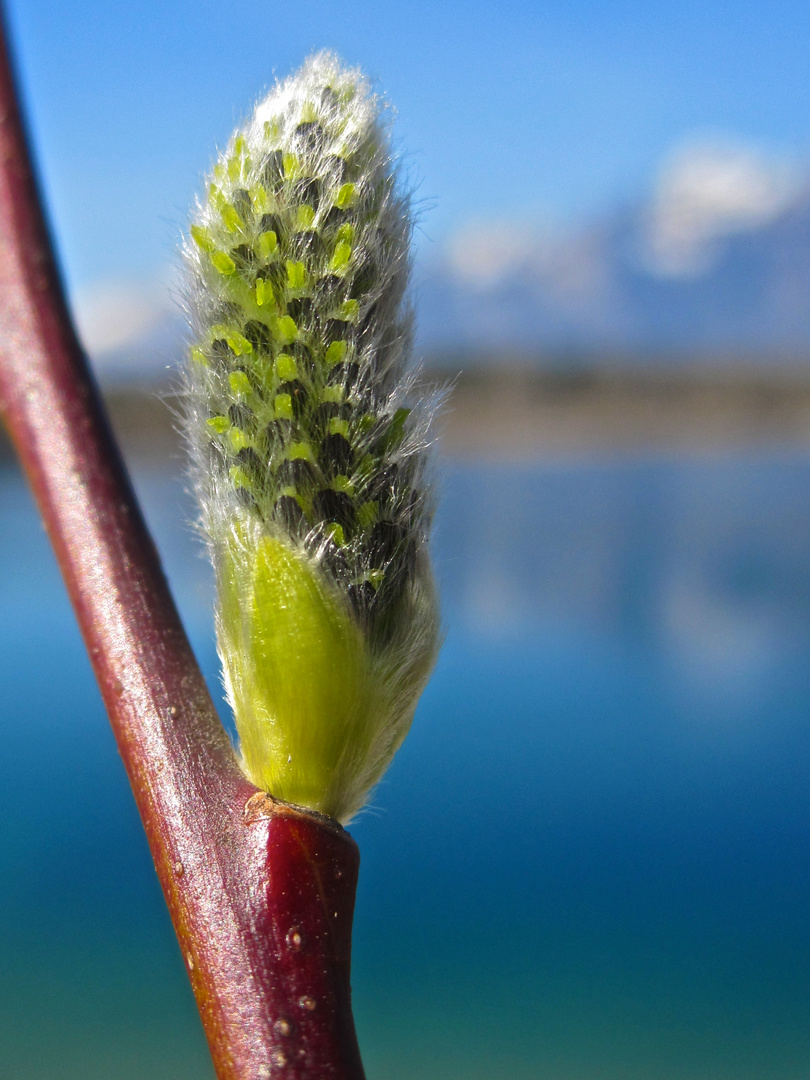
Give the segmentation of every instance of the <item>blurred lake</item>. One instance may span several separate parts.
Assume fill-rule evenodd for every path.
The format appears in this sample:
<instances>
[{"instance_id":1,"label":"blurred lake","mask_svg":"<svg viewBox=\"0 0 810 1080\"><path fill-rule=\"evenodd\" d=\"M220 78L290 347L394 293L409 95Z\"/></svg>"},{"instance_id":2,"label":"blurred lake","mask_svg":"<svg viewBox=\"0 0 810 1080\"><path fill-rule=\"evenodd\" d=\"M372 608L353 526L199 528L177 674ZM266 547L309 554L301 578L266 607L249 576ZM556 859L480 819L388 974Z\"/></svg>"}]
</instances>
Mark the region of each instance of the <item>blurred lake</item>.
<instances>
[{"instance_id":1,"label":"blurred lake","mask_svg":"<svg viewBox=\"0 0 810 1080\"><path fill-rule=\"evenodd\" d=\"M810 450L795 449L607 456L529 463L445 463L435 550L445 612L446 644L407 741L367 810L351 828L363 855L356 920L353 982L356 1020L370 1080L807 1080L810 1061ZM0 862L0 1053L3 1075L19 1080L181 1080L213 1076L199 1021L125 777L46 538L18 472L0 468L0 711L2 715ZM194 514L176 477L143 466L135 480L198 655L219 698L207 568L188 522Z\"/></svg>"}]
</instances>

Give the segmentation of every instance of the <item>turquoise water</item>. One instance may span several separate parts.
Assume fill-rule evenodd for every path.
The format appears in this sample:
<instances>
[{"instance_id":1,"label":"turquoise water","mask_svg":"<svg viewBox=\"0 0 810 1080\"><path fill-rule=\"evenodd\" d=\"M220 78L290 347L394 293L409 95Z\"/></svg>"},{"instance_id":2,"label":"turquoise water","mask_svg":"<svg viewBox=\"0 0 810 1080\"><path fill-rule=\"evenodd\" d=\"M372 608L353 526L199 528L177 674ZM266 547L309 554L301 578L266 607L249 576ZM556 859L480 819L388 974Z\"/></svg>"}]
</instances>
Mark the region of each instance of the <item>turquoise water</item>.
<instances>
[{"instance_id":1,"label":"turquoise water","mask_svg":"<svg viewBox=\"0 0 810 1080\"><path fill-rule=\"evenodd\" d=\"M435 549L445 605L446 644L410 736L368 810L352 828L363 855L355 934L354 994L359 1033L370 1080L791 1080L810 1076L810 456L755 453L718 458L447 468ZM193 1003L126 782L47 544L18 476L0 472L0 711L2 715L0 864L0 1059L4 1077L202 1079L212 1074ZM209 584L173 480L143 472L137 481L195 646L215 691L216 665L207 612Z\"/></svg>"}]
</instances>

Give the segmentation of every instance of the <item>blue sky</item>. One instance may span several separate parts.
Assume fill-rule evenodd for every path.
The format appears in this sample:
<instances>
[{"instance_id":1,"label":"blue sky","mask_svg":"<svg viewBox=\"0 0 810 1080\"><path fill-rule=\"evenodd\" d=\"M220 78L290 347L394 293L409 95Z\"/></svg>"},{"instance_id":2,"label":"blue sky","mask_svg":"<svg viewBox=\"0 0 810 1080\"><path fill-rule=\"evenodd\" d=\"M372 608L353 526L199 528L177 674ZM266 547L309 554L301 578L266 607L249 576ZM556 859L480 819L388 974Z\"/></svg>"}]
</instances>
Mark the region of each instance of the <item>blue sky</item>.
<instances>
[{"instance_id":1,"label":"blue sky","mask_svg":"<svg viewBox=\"0 0 810 1080\"><path fill-rule=\"evenodd\" d=\"M123 5L97 0L8 0L9 20L41 172L68 282L73 290L104 280L149 280L172 263L175 242L212 154L275 75L285 76L316 48L331 47L372 74L397 108L396 140L406 152L422 208L420 247L428 253L469 219L568 222L646 191L667 150L695 132L728 134L776 155L810 157L810 4L786 0L729 3L724 0L573 2L353 2L238 0L131 0Z\"/></svg>"}]
</instances>

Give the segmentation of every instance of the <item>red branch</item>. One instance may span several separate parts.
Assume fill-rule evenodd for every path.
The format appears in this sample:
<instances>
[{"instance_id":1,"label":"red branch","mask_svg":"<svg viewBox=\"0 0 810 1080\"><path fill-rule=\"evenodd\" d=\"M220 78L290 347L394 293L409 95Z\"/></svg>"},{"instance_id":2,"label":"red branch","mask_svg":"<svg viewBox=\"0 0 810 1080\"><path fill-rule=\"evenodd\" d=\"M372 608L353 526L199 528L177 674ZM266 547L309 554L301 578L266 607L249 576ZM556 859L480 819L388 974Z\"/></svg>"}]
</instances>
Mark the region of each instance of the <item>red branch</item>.
<instances>
[{"instance_id":1,"label":"red branch","mask_svg":"<svg viewBox=\"0 0 810 1080\"><path fill-rule=\"evenodd\" d=\"M32 487L58 559L126 767L190 977L220 1080L258 1080L275 1076L301 1080L362 1080L363 1074L351 1013L349 979L352 916L359 858L355 843L336 822L279 804L257 790L240 773L183 629L70 320L42 212L17 102L4 36L0 29L0 410Z\"/></svg>"}]
</instances>

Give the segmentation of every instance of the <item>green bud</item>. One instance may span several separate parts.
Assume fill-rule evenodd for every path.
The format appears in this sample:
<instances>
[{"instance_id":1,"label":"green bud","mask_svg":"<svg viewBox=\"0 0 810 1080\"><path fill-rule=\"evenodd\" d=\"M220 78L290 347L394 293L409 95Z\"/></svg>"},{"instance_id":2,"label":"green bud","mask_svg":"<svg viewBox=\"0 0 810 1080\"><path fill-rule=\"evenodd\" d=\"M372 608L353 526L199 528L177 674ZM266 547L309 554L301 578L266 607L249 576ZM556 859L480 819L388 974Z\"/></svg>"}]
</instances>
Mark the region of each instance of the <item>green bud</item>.
<instances>
[{"instance_id":1,"label":"green bud","mask_svg":"<svg viewBox=\"0 0 810 1080\"><path fill-rule=\"evenodd\" d=\"M403 739L436 656L438 633L437 607L427 548L432 508L425 474L431 406L414 398L410 367L411 315L405 300L411 226L408 197L399 186L380 106L362 75L321 53L263 100L214 168L206 199L198 208L186 249L193 334L187 377L187 424L195 455L197 487L216 572L218 644L245 772L252 781L278 798L346 820L360 808Z\"/></svg>"}]
</instances>

